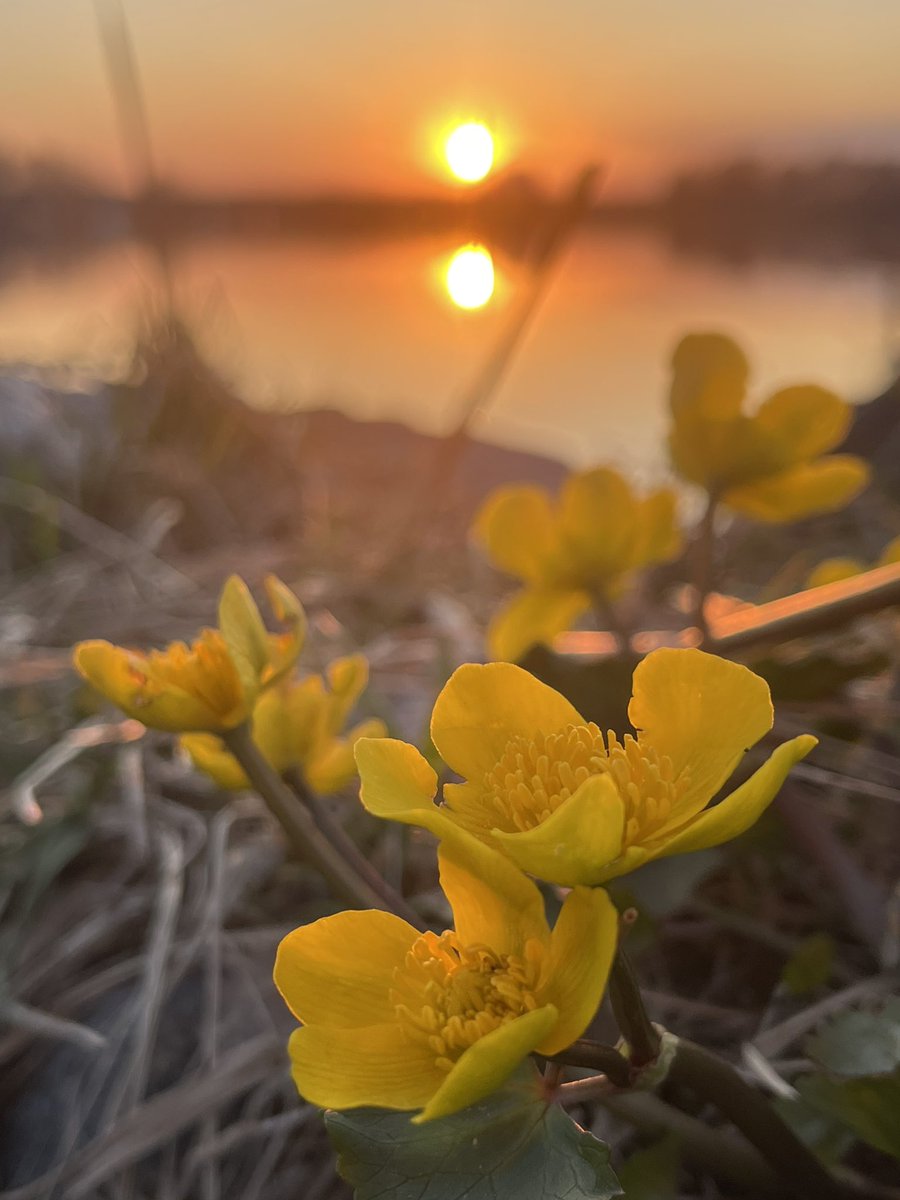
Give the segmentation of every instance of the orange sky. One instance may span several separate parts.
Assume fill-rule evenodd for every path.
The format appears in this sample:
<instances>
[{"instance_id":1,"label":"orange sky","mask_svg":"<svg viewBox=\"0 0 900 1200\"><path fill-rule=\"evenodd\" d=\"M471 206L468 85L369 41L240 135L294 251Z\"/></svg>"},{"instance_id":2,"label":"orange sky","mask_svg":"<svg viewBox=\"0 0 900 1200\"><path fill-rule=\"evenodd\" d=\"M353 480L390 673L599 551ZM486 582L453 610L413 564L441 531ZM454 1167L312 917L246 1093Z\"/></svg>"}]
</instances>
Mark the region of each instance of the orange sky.
<instances>
[{"instance_id":1,"label":"orange sky","mask_svg":"<svg viewBox=\"0 0 900 1200\"><path fill-rule=\"evenodd\" d=\"M446 183L433 151L439 132L453 116L482 118L498 129L501 161L558 183L589 159L610 163L612 192L648 187L676 163L754 150L782 157L837 153L900 156L900 88L894 59L900 42L900 0L631 0L614 5L596 0L463 0L256 0L124 0L141 69L160 172L192 188L252 191L331 188L421 192ZM128 182L100 50L93 0L0 0L0 146L59 154L120 185Z\"/></svg>"}]
</instances>

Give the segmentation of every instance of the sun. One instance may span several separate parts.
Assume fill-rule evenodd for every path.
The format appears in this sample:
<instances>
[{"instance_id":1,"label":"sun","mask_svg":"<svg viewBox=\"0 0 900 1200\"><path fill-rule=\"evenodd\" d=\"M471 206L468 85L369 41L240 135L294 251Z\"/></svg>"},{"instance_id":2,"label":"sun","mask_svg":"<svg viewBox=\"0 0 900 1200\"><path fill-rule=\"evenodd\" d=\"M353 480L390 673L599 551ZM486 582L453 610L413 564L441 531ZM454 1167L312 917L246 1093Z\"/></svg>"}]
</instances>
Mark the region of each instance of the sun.
<instances>
[{"instance_id":1,"label":"sun","mask_svg":"<svg viewBox=\"0 0 900 1200\"><path fill-rule=\"evenodd\" d=\"M490 253L484 246L473 244L458 249L451 259L446 272L446 286L451 299L458 307L466 309L476 309L484 306L493 295L495 283L493 261Z\"/></svg>"},{"instance_id":2,"label":"sun","mask_svg":"<svg viewBox=\"0 0 900 1200\"><path fill-rule=\"evenodd\" d=\"M445 141L445 155L451 171L459 180L469 183L477 182L485 178L491 169L494 158L494 142L490 130L482 122L468 122L455 127Z\"/></svg>"}]
</instances>

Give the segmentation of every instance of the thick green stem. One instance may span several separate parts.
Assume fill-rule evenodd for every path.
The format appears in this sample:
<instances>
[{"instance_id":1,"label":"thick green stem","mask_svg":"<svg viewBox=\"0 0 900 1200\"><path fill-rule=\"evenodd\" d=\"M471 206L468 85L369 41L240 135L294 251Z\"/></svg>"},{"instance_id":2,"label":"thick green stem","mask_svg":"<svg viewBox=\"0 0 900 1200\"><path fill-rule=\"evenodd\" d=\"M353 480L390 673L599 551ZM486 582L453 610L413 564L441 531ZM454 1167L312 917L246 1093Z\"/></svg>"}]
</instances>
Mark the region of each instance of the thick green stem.
<instances>
[{"instance_id":1,"label":"thick green stem","mask_svg":"<svg viewBox=\"0 0 900 1200\"><path fill-rule=\"evenodd\" d=\"M628 1045L629 1060L634 1067L643 1067L655 1061L660 1051L660 1035L652 1023L646 1011L634 971L621 944L615 956L610 976L608 991L614 1014L620 1030Z\"/></svg>"},{"instance_id":2,"label":"thick green stem","mask_svg":"<svg viewBox=\"0 0 900 1200\"><path fill-rule=\"evenodd\" d=\"M373 864L366 858L328 807L308 785L301 772L295 768L287 773L286 780L299 799L311 813L319 829L359 877L376 893L381 897L381 904L420 930L426 928L421 918L406 901L384 878Z\"/></svg>"},{"instance_id":3,"label":"thick green stem","mask_svg":"<svg viewBox=\"0 0 900 1200\"><path fill-rule=\"evenodd\" d=\"M243 724L222 734L223 741L243 768L250 781L281 825L297 855L321 872L339 895L356 908L385 908L384 900L348 863L319 829L309 812L262 755L252 738L249 724Z\"/></svg>"},{"instance_id":4,"label":"thick green stem","mask_svg":"<svg viewBox=\"0 0 900 1200\"><path fill-rule=\"evenodd\" d=\"M790 1187L796 1196L805 1200L845 1200L854 1193L836 1180L781 1119L765 1098L749 1085L731 1065L710 1052L688 1041L679 1039L674 1057L667 1076L668 1081L688 1087L704 1100L712 1104L735 1125Z\"/></svg>"}]
</instances>

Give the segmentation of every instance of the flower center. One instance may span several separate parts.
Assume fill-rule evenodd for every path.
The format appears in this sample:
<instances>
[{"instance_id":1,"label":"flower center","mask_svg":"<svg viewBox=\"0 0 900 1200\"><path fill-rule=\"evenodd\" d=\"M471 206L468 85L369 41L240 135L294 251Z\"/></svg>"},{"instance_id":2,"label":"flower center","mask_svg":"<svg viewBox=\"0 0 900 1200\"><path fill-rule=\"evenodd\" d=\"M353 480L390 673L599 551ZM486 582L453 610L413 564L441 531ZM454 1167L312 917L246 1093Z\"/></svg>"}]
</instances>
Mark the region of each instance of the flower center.
<instances>
[{"instance_id":1,"label":"flower center","mask_svg":"<svg viewBox=\"0 0 900 1200\"><path fill-rule=\"evenodd\" d=\"M466 1049L492 1031L539 1006L536 997L543 956L542 944L532 939L527 942L522 956L501 955L482 945L462 946L452 930L439 935L429 931L418 938L406 955L404 964L396 969L390 997L403 1030L411 1040L427 1046L434 1054L437 1067L448 1072Z\"/></svg>"},{"instance_id":2,"label":"flower center","mask_svg":"<svg viewBox=\"0 0 900 1200\"><path fill-rule=\"evenodd\" d=\"M498 763L483 777L484 828L498 828L506 832L524 832L540 825L590 777L605 773L613 777L625 806L626 825L624 847L650 839L667 820L687 782L684 771L676 780L672 761L628 734L621 740L610 731L605 739L596 723L569 726L556 734L539 734L532 738L518 736L509 740Z\"/></svg>"},{"instance_id":3,"label":"flower center","mask_svg":"<svg viewBox=\"0 0 900 1200\"><path fill-rule=\"evenodd\" d=\"M240 680L222 636L217 630L205 629L190 646L182 642L173 642L164 651L151 651L146 660L147 682L177 687L203 700L213 711L224 714L229 713L243 702L243 695Z\"/></svg>"}]
</instances>

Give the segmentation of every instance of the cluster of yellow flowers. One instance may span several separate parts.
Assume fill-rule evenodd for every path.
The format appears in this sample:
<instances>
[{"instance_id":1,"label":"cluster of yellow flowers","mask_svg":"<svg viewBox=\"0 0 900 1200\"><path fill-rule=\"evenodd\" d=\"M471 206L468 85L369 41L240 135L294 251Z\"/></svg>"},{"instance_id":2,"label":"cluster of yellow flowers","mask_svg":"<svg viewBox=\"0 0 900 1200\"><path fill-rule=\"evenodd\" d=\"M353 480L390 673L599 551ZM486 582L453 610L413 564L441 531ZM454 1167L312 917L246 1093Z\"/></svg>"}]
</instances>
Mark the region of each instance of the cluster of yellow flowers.
<instances>
[{"instance_id":1,"label":"cluster of yellow flowers","mask_svg":"<svg viewBox=\"0 0 900 1200\"><path fill-rule=\"evenodd\" d=\"M217 737L249 720L258 746L279 773L299 766L326 788L345 773L349 742L354 741L364 807L377 816L424 827L437 836L440 881L453 914L453 930L423 932L388 911L349 911L318 920L291 933L279 947L274 980L301 1025L290 1040L294 1079L302 1096L334 1109L368 1105L418 1111L417 1122L459 1111L495 1090L528 1054L559 1054L586 1030L603 996L616 949L618 917L602 883L655 858L719 844L748 828L772 800L791 766L810 751L816 739L803 735L783 744L730 797L708 807L745 755L773 726L768 685L746 668L694 649L655 651L636 668L629 717L636 734L604 732L581 716L563 696L512 664L465 665L455 672L435 702L431 731L438 753L463 782L446 784L436 804L437 774L414 746L359 727L342 743L337 734L365 678L364 662L346 658L331 667L329 692L321 679L288 681L303 642L305 622L298 600L277 580L266 581L271 602L287 633L269 634L244 583L232 577L222 593L218 630L204 630L191 648L179 643L145 655L100 642L82 643L74 653L79 671L130 715L153 727L181 733L195 761L228 787L247 782ZM551 929L541 892L531 876L569 889Z\"/></svg>"},{"instance_id":2,"label":"cluster of yellow flowers","mask_svg":"<svg viewBox=\"0 0 900 1200\"><path fill-rule=\"evenodd\" d=\"M77 646L74 661L82 674L133 718L179 735L194 763L225 788L249 787L234 733L249 725L257 749L277 775L299 774L318 793L339 790L359 771L362 805L374 816L427 829L436 839L440 882L454 917L452 930L423 932L390 911L347 911L299 928L281 942L274 981L300 1024L289 1044L297 1088L310 1101L335 1108L373 1106L418 1111L417 1122L456 1112L494 1091L528 1054L556 1055L583 1034L601 1002L616 952L619 918L602 884L655 859L718 845L747 830L771 802L791 768L816 745L808 734L784 742L724 800L717 797L748 751L771 731L774 716L767 684L745 667L695 649L660 649L643 658L634 673L628 732L605 731L583 717L566 698L512 663L533 644L550 640L591 607L614 603L641 568L673 558L681 549L674 491L665 487L640 497L614 469L600 466L568 477L556 501L536 487L504 487L489 499L475 522L475 534L496 564L524 585L490 626L488 641L494 662L459 667L436 699L431 724L432 742L455 781L444 783L416 747L388 737L379 720L341 732L368 678L363 657L340 658L321 676L293 677L307 627L301 604L272 576L265 583L282 634L269 633L244 582L233 576L222 591L217 629L203 629L196 641L145 654L95 641ZM751 416L742 412L749 366L737 344L720 334L686 337L674 352L669 447L674 469L717 504L762 521L779 522L841 507L865 485L867 467L851 456L827 454L844 439L849 407L823 388L807 385L777 391ZM810 585L864 569L855 559L821 564ZM537 880L563 889L561 909L551 928ZM897 561L900 545L893 542L880 561Z\"/></svg>"},{"instance_id":3,"label":"cluster of yellow flowers","mask_svg":"<svg viewBox=\"0 0 900 1200\"><path fill-rule=\"evenodd\" d=\"M751 417L743 412L749 366L741 347L724 334L690 334L680 342L673 356L670 395L671 426L668 441L672 467L683 480L704 490L710 502L764 523L781 523L842 508L864 488L869 478L868 464L853 455L827 454L845 438L852 418L851 406L817 385L792 386L771 394ZM556 500L538 486L501 487L488 498L476 519L473 534L497 568L525 584L495 616L488 630L488 648L493 659L516 661L534 644L549 643L593 606L600 610L623 594L639 569L675 558L682 549L675 492L665 487L640 498L616 469L607 465L569 475Z\"/></svg>"}]
</instances>

